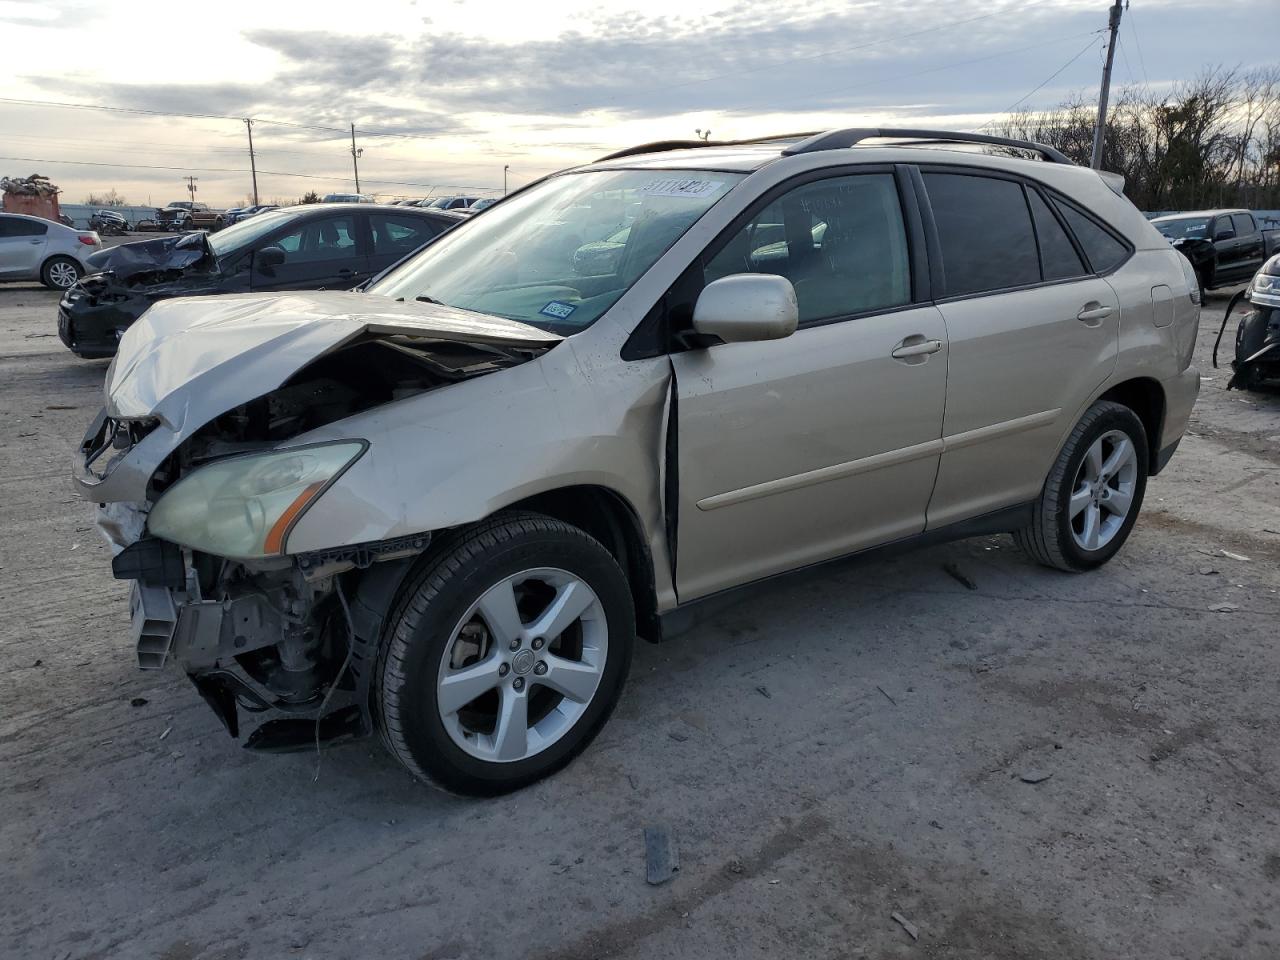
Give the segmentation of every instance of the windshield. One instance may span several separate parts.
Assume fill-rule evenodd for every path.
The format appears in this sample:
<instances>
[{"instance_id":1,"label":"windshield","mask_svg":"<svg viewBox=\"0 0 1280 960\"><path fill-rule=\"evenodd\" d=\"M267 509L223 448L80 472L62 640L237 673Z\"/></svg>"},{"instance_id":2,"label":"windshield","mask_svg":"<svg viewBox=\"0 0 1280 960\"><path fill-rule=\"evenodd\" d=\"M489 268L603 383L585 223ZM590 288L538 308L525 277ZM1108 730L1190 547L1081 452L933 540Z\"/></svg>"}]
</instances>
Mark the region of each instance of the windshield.
<instances>
[{"instance_id":1,"label":"windshield","mask_svg":"<svg viewBox=\"0 0 1280 960\"><path fill-rule=\"evenodd\" d=\"M262 236L297 216L296 212L289 211L265 212L251 218L243 220L216 233L206 234L206 240L209 248L216 257L234 252L254 242Z\"/></svg>"},{"instance_id":2,"label":"windshield","mask_svg":"<svg viewBox=\"0 0 1280 960\"><path fill-rule=\"evenodd\" d=\"M368 290L372 293L399 299L427 298L449 305L517 320L553 332L569 334L588 327L616 302L691 225L743 178L744 174L703 171L666 171L611 170L560 175L515 195L481 217L447 233ZM620 245L614 256L578 255L581 248L607 240Z\"/></svg>"},{"instance_id":3,"label":"windshield","mask_svg":"<svg viewBox=\"0 0 1280 960\"><path fill-rule=\"evenodd\" d=\"M1157 222L1153 223L1163 235L1170 239L1204 239L1208 237L1209 217L1192 217Z\"/></svg>"}]
</instances>

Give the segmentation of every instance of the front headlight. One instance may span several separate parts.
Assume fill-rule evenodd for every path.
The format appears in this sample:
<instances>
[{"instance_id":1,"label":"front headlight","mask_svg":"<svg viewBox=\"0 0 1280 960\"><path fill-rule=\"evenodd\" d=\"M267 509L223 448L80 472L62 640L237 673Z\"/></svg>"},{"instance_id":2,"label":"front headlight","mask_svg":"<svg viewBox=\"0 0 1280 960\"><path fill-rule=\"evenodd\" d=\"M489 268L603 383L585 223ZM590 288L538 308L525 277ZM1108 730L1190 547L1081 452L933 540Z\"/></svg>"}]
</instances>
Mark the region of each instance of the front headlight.
<instances>
[{"instance_id":1,"label":"front headlight","mask_svg":"<svg viewBox=\"0 0 1280 960\"><path fill-rule=\"evenodd\" d=\"M363 441L343 441L228 458L196 469L163 494L149 514L148 529L155 536L218 556L236 559L249 559L283 554L288 533L307 508L368 447Z\"/></svg>"},{"instance_id":2,"label":"front headlight","mask_svg":"<svg viewBox=\"0 0 1280 960\"><path fill-rule=\"evenodd\" d=\"M1259 272L1252 280L1246 293L1246 297L1251 303L1270 306L1280 306L1280 274L1271 274Z\"/></svg>"}]
</instances>

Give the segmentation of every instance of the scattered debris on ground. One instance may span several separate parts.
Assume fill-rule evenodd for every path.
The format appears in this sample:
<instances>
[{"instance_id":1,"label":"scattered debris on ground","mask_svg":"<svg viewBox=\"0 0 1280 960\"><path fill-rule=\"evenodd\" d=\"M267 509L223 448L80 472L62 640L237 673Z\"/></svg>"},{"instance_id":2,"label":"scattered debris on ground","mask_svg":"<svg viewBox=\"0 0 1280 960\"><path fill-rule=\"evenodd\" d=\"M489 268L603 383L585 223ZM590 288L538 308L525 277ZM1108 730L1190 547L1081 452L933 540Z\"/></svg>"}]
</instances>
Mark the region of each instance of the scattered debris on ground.
<instances>
[{"instance_id":1,"label":"scattered debris on ground","mask_svg":"<svg viewBox=\"0 0 1280 960\"><path fill-rule=\"evenodd\" d=\"M895 911L891 915L891 919L901 925L914 941L919 939L919 931L917 927L900 913Z\"/></svg>"},{"instance_id":2,"label":"scattered debris on ground","mask_svg":"<svg viewBox=\"0 0 1280 960\"><path fill-rule=\"evenodd\" d=\"M954 579L970 590L977 590L978 586L976 582L963 571L959 567L955 562L948 562L943 565L943 570Z\"/></svg>"},{"instance_id":3,"label":"scattered debris on ground","mask_svg":"<svg viewBox=\"0 0 1280 960\"><path fill-rule=\"evenodd\" d=\"M1037 784L1047 780L1053 776L1053 772L1036 769L1030 769L1020 773L1019 777L1024 783L1033 784Z\"/></svg>"},{"instance_id":4,"label":"scattered debris on ground","mask_svg":"<svg viewBox=\"0 0 1280 960\"><path fill-rule=\"evenodd\" d=\"M651 885L660 885L670 880L679 869L679 860L673 830L668 825L653 825L644 828L645 853L646 857L646 881Z\"/></svg>"}]
</instances>

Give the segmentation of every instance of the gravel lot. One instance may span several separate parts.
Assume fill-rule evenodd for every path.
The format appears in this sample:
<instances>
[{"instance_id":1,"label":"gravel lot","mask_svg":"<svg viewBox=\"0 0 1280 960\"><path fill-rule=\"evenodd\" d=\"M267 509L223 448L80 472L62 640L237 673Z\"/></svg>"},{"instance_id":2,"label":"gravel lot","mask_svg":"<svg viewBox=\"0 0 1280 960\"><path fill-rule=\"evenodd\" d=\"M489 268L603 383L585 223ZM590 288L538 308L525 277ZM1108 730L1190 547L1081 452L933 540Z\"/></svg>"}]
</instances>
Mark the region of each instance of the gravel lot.
<instances>
[{"instance_id":1,"label":"gravel lot","mask_svg":"<svg viewBox=\"0 0 1280 960\"><path fill-rule=\"evenodd\" d=\"M256 756L239 749L181 676L137 672L128 630L127 585L110 578L108 552L67 482L69 454L99 403L105 363L75 360L54 335L56 295L34 286L0 285L0 705L0 945L2 955L25 958L719 958L1276 958L1280 949L1280 396L1229 393L1207 360L1226 295L1211 295L1198 352L1207 376L1188 438L1166 473L1150 483L1144 515L1124 552L1103 571L1073 577L1032 566L1003 536L846 563L761 588L668 644L640 648L625 701L594 747L560 776L511 797L481 802L447 798L413 782L371 742L326 751L318 775L315 755ZM642 827L670 823L678 837L682 871L662 888L645 884ZM971 591L942 569L954 562L977 584ZM919 928L917 941L890 917L895 911Z\"/></svg>"}]
</instances>

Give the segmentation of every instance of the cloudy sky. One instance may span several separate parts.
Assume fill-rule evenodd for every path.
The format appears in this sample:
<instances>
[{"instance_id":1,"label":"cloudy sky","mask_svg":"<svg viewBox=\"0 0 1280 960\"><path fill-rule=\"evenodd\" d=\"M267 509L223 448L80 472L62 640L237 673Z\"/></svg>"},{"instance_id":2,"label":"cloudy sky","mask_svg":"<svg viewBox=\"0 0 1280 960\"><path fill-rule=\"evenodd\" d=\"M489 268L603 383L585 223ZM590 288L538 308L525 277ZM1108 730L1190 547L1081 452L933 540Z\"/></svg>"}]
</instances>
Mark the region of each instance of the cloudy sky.
<instances>
[{"instance_id":1,"label":"cloudy sky","mask_svg":"<svg viewBox=\"0 0 1280 960\"><path fill-rule=\"evenodd\" d=\"M134 203L157 204L182 197L185 174L199 177L199 198L218 206L241 203L250 189L244 124L234 118L253 117L262 200L353 189L348 124L357 124L362 189L382 196L422 196L463 187L500 192L505 164L514 185L629 144L711 130L715 139L836 126L905 124L974 130L1015 103L1044 108L1077 91L1097 91L1108 0L899 0L893 3L773 0L317 0L307 2L127 0L0 0L0 174L46 173L64 188L64 201L80 202L90 190L116 189ZM1275 0L1134 0L1123 22L1114 82L1164 90L1208 65L1259 66L1275 62ZM112 112L12 102L50 101L118 108Z\"/></svg>"}]
</instances>

